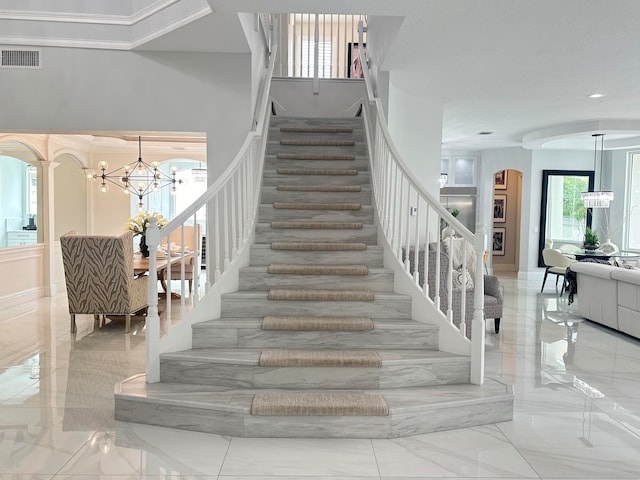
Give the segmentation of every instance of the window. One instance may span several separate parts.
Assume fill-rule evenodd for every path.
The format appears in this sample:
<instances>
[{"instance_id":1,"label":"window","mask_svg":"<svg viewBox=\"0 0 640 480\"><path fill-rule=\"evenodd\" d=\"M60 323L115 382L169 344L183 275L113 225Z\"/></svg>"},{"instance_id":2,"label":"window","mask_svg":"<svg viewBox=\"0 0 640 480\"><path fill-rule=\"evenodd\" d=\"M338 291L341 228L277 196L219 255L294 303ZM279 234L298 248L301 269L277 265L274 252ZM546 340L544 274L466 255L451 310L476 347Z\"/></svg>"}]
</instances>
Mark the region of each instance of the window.
<instances>
[{"instance_id":1,"label":"window","mask_svg":"<svg viewBox=\"0 0 640 480\"><path fill-rule=\"evenodd\" d=\"M640 251L640 207L640 169L640 152L630 153L628 165L629 170L628 175L627 198L625 203L624 220L623 224L626 231L623 232L625 248L629 250Z\"/></svg>"},{"instance_id":2,"label":"window","mask_svg":"<svg viewBox=\"0 0 640 480\"><path fill-rule=\"evenodd\" d=\"M318 78L331 78L332 66L331 62L332 56L332 47L331 42L325 41L318 41ZM306 38L302 38L301 61L302 76L313 77L315 72L313 68L314 54L314 42Z\"/></svg>"},{"instance_id":3,"label":"window","mask_svg":"<svg viewBox=\"0 0 640 480\"><path fill-rule=\"evenodd\" d=\"M545 266L542 256L542 252L546 239L551 239L554 244L571 243L578 244L582 243L585 228L591 226L591 214L585 207L581 197L581 192L593 190L594 184L594 171L543 170L542 193L538 266Z\"/></svg>"}]
</instances>

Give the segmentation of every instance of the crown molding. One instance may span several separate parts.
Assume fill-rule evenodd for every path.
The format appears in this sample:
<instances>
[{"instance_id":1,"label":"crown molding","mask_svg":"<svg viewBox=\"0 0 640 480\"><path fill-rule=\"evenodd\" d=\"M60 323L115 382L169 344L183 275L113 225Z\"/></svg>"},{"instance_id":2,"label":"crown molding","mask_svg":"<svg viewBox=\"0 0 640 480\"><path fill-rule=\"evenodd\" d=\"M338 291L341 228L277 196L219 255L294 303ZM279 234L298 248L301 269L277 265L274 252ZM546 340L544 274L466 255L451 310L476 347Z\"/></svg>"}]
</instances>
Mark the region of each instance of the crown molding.
<instances>
[{"instance_id":1,"label":"crown molding","mask_svg":"<svg viewBox=\"0 0 640 480\"><path fill-rule=\"evenodd\" d=\"M155 30L147 35L141 36L130 42L130 49L138 47L150 41L160 37L176 29L186 25L207 15L212 13L212 10L207 4L199 9L173 21L171 23L160 29Z\"/></svg>"},{"instance_id":2,"label":"crown molding","mask_svg":"<svg viewBox=\"0 0 640 480\"><path fill-rule=\"evenodd\" d=\"M13 46L27 46L38 47L36 46L51 47L85 48L94 49L129 50L131 50L132 41L122 41L114 40L112 41L64 38L38 37L18 37L0 36L0 43L5 48L10 48Z\"/></svg>"},{"instance_id":3,"label":"crown molding","mask_svg":"<svg viewBox=\"0 0 640 480\"><path fill-rule=\"evenodd\" d=\"M104 15L62 12L58 12L36 11L38 12L0 10L0 20L26 21L41 22L94 24L124 26L131 26L136 24L149 18L168 7L181 1L182 0L157 0L152 4L130 15Z\"/></svg>"},{"instance_id":4,"label":"crown molding","mask_svg":"<svg viewBox=\"0 0 640 480\"><path fill-rule=\"evenodd\" d=\"M111 40L83 38L58 37L46 36L0 36L0 45L11 46L19 45L24 46L33 46L98 49L119 50L131 50L212 13L212 8L205 2L196 9L176 18L169 18L165 25L150 32L131 39L116 38ZM138 24L165 9L184 0L159 0L123 22L107 22L99 21L94 17L95 22L84 22L116 26L127 26L131 28L134 24ZM0 20L4 19L0 10L0 12Z\"/></svg>"}]
</instances>

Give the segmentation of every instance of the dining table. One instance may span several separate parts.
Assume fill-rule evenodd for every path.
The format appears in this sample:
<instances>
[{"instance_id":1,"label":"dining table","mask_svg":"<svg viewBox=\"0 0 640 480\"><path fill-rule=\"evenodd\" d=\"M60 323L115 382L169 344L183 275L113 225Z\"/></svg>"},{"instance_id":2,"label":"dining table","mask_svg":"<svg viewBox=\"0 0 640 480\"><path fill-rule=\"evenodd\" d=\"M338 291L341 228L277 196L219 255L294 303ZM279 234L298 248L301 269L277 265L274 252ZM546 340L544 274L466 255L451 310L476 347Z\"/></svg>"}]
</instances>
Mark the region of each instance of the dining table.
<instances>
[{"instance_id":1,"label":"dining table","mask_svg":"<svg viewBox=\"0 0 640 480\"><path fill-rule=\"evenodd\" d=\"M159 296L166 296L166 294L169 290L166 277L167 267L172 264L180 262L182 255L172 255L170 256L164 255L156 257L156 267L158 279L164 291L159 293ZM133 268L134 266L134 275L144 275L149 271L150 265L149 257L145 257L138 252L134 254ZM171 298L180 298L180 294L171 291Z\"/></svg>"}]
</instances>

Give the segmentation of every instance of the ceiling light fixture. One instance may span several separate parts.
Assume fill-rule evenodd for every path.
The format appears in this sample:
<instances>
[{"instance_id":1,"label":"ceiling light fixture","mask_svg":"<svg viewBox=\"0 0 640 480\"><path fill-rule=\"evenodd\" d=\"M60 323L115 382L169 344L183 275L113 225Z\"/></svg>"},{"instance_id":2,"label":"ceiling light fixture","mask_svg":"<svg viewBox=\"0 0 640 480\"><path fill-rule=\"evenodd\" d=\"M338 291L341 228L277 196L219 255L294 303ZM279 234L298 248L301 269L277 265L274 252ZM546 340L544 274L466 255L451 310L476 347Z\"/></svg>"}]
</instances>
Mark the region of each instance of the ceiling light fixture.
<instances>
[{"instance_id":1,"label":"ceiling light fixture","mask_svg":"<svg viewBox=\"0 0 640 480\"><path fill-rule=\"evenodd\" d=\"M597 98L601 98L605 95L598 93L594 93L589 95L588 94L588 98L593 98L593 99Z\"/></svg>"},{"instance_id":2,"label":"ceiling light fixture","mask_svg":"<svg viewBox=\"0 0 640 480\"><path fill-rule=\"evenodd\" d=\"M614 199L614 195L612 191L602 191L602 167L604 147L604 134L600 133L598 134L593 134L594 140L594 173L596 169L597 159L597 147L598 139L599 137L601 142L600 157L600 190L596 191L582 192L581 197L585 207L588 208L608 208L610 203Z\"/></svg>"},{"instance_id":3,"label":"ceiling light fixture","mask_svg":"<svg viewBox=\"0 0 640 480\"><path fill-rule=\"evenodd\" d=\"M137 161L114 170L107 173L109 167L107 161L102 161L98 164L99 172L88 172L87 177L92 180L99 181L98 188L101 192L106 193L109 189L109 184L113 184L122 189L124 194L132 194L137 196L139 200L138 207L139 211L143 210L144 206L142 201L144 196L157 191L166 186L171 186L171 194L177 193L177 185L182 184L182 179L176 179L177 167L171 167L171 175L167 175L159 170L159 163L154 161L151 165L143 161L141 155L141 138L139 135L138 139L139 155Z\"/></svg>"}]
</instances>

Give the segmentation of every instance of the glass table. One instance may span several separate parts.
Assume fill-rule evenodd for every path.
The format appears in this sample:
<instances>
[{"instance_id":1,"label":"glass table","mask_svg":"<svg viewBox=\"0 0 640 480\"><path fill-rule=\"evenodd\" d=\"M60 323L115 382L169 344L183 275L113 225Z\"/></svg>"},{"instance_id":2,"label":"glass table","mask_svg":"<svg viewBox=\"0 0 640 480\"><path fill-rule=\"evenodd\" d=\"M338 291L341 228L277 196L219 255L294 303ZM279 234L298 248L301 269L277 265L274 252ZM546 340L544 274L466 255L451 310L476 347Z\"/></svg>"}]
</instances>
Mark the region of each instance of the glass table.
<instances>
[{"instance_id":1,"label":"glass table","mask_svg":"<svg viewBox=\"0 0 640 480\"><path fill-rule=\"evenodd\" d=\"M640 259L640 252L621 251L610 253L606 253L600 250L591 251L583 249L579 249L574 251L562 252L566 255L574 256L578 261L588 259L595 259L607 261L612 258L620 259L621 261L637 259Z\"/></svg>"}]
</instances>

